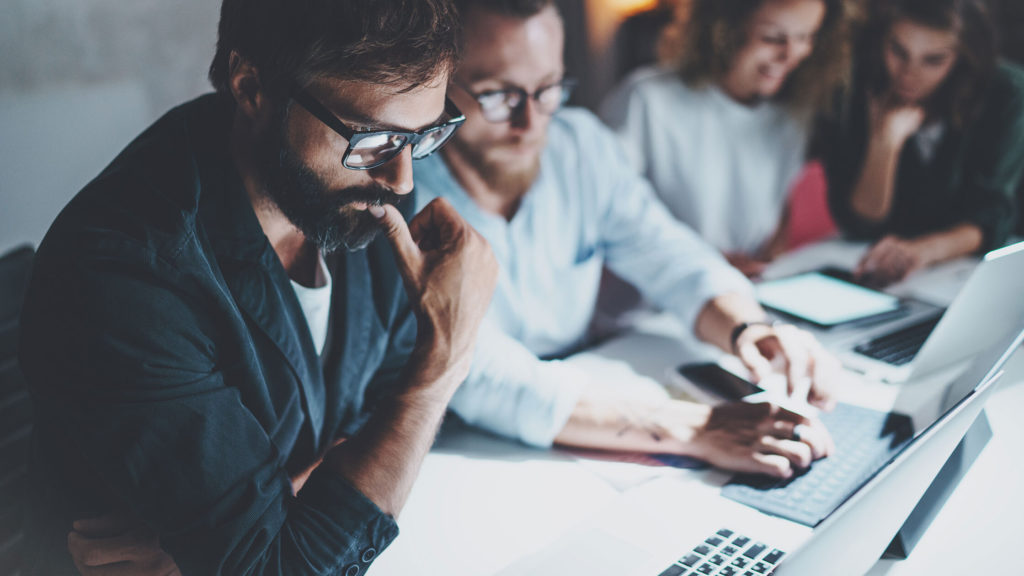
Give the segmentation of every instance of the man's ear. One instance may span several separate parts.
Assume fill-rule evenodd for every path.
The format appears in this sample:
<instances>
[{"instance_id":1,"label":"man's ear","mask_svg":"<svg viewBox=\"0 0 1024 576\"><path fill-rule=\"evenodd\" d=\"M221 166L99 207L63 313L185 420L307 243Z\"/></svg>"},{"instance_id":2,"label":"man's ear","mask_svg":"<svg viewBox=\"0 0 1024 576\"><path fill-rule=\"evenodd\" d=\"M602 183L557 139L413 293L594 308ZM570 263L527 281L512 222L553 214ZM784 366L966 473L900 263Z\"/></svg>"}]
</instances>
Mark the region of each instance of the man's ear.
<instances>
[{"instance_id":1,"label":"man's ear","mask_svg":"<svg viewBox=\"0 0 1024 576\"><path fill-rule=\"evenodd\" d=\"M252 63L237 52L233 50L229 57L229 68L228 85L234 99L240 111L251 119L255 120L265 115L269 108L268 98L262 86L259 71Z\"/></svg>"}]
</instances>

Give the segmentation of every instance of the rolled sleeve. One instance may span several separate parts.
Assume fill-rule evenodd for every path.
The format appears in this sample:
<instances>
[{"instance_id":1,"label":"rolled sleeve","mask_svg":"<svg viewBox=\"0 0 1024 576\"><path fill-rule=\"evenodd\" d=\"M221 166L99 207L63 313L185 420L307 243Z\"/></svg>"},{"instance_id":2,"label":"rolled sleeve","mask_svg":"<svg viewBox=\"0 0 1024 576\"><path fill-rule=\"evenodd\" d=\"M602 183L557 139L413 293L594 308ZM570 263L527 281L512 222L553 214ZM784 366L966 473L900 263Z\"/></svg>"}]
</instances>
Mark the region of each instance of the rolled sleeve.
<instances>
[{"instance_id":1,"label":"rolled sleeve","mask_svg":"<svg viewBox=\"0 0 1024 576\"><path fill-rule=\"evenodd\" d=\"M528 350L519 342L501 332L496 326L486 322L481 330L472 368L466 381L456 393L450 405L453 411L468 423L500 435L517 439L529 445L541 448L548 448L567 423L581 396L586 383L586 374L580 369L567 363L555 360L542 360Z\"/></svg>"}]
</instances>

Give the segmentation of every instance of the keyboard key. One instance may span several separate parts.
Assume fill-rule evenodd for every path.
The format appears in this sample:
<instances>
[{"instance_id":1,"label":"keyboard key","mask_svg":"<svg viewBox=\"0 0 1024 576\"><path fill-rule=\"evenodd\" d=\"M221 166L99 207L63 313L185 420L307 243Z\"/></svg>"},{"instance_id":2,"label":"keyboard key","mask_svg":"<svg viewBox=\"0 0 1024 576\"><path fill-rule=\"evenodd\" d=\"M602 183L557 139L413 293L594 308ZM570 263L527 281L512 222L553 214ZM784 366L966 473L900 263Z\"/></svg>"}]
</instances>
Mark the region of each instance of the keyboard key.
<instances>
[{"instance_id":1,"label":"keyboard key","mask_svg":"<svg viewBox=\"0 0 1024 576\"><path fill-rule=\"evenodd\" d=\"M712 549L707 546L702 544L694 548L693 551L705 557Z\"/></svg>"},{"instance_id":2,"label":"keyboard key","mask_svg":"<svg viewBox=\"0 0 1024 576\"><path fill-rule=\"evenodd\" d=\"M727 559L718 554L716 554L708 559L708 562L717 566L719 566L725 563Z\"/></svg>"},{"instance_id":3,"label":"keyboard key","mask_svg":"<svg viewBox=\"0 0 1024 576\"><path fill-rule=\"evenodd\" d=\"M727 556L731 556L735 555L738 550L737 548L730 546L725 546L719 551L723 554Z\"/></svg>"},{"instance_id":4,"label":"keyboard key","mask_svg":"<svg viewBox=\"0 0 1024 576\"><path fill-rule=\"evenodd\" d=\"M717 530L716 534L724 538L729 538L735 533L731 530L722 528L724 529Z\"/></svg>"},{"instance_id":5,"label":"keyboard key","mask_svg":"<svg viewBox=\"0 0 1024 576\"><path fill-rule=\"evenodd\" d=\"M749 560L747 560L742 557L737 557L732 563L732 565L741 568L745 568L749 564Z\"/></svg>"},{"instance_id":6,"label":"keyboard key","mask_svg":"<svg viewBox=\"0 0 1024 576\"><path fill-rule=\"evenodd\" d=\"M692 567L702 559L695 554L690 553L685 556L679 560L680 563L688 567Z\"/></svg>"},{"instance_id":7,"label":"keyboard key","mask_svg":"<svg viewBox=\"0 0 1024 576\"><path fill-rule=\"evenodd\" d=\"M706 563L700 566L697 570L698 573L706 575L712 574L715 570L716 566Z\"/></svg>"},{"instance_id":8,"label":"keyboard key","mask_svg":"<svg viewBox=\"0 0 1024 576\"><path fill-rule=\"evenodd\" d=\"M684 573L686 569L680 566L676 565L672 565L667 569L662 572L659 576L678 576Z\"/></svg>"},{"instance_id":9,"label":"keyboard key","mask_svg":"<svg viewBox=\"0 0 1024 576\"><path fill-rule=\"evenodd\" d=\"M743 548L745 546L750 542L750 538L748 538L743 536L739 536L732 541L732 545L739 548Z\"/></svg>"},{"instance_id":10,"label":"keyboard key","mask_svg":"<svg viewBox=\"0 0 1024 576\"><path fill-rule=\"evenodd\" d=\"M771 567L771 566L762 562L758 562L750 569L759 574L766 574Z\"/></svg>"},{"instance_id":11,"label":"keyboard key","mask_svg":"<svg viewBox=\"0 0 1024 576\"><path fill-rule=\"evenodd\" d=\"M779 561L784 554L781 550L774 549L761 560L767 563L775 564Z\"/></svg>"},{"instance_id":12,"label":"keyboard key","mask_svg":"<svg viewBox=\"0 0 1024 576\"><path fill-rule=\"evenodd\" d=\"M713 536L706 539L705 543L709 544L710 546L717 547L725 541L723 539L716 536Z\"/></svg>"},{"instance_id":13,"label":"keyboard key","mask_svg":"<svg viewBox=\"0 0 1024 576\"><path fill-rule=\"evenodd\" d=\"M719 576L733 576L737 574L738 570L731 566L726 566L721 568L719 572Z\"/></svg>"},{"instance_id":14,"label":"keyboard key","mask_svg":"<svg viewBox=\"0 0 1024 576\"><path fill-rule=\"evenodd\" d=\"M758 543L752 546L742 554L748 558L753 559L758 557L767 547L764 543Z\"/></svg>"}]
</instances>

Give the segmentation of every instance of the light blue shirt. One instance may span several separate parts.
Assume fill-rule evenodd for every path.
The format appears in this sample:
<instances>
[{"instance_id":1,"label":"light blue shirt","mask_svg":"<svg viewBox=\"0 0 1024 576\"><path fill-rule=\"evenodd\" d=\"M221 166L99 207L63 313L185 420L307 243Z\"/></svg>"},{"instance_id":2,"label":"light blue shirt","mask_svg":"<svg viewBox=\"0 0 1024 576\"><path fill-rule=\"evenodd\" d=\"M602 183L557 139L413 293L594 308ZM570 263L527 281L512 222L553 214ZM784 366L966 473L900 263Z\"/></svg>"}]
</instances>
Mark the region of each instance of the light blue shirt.
<instances>
[{"instance_id":1,"label":"light blue shirt","mask_svg":"<svg viewBox=\"0 0 1024 576\"><path fill-rule=\"evenodd\" d=\"M511 220L481 210L453 178L439 153L415 164L417 209L443 195L489 242L500 265L499 283L482 327L471 372L449 407L471 424L541 447L549 447L568 419L586 383L587 376L569 363L541 358L564 355L582 343L594 313L603 265L636 286L648 300L678 315L685 325L693 327L704 304L716 295L733 292L752 294L751 284L693 232L670 215L645 180L635 173L619 148L615 136L590 113L579 109L563 109L552 118L538 176Z\"/></svg>"}]
</instances>

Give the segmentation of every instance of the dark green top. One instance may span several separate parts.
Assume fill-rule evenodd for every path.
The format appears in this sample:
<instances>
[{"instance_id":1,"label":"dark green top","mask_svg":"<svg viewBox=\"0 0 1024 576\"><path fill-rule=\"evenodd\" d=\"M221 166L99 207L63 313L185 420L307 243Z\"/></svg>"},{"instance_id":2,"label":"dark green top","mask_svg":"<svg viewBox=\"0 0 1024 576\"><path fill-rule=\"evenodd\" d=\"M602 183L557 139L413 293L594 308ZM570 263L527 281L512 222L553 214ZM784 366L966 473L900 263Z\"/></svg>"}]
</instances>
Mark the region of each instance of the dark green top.
<instances>
[{"instance_id":1,"label":"dark green top","mask_svg":"<svg viewBox=\"0 0 1024 576\"><path fill-rule=\"evenodd\" d=\"M39 249L23 314L20 359L35 405L26 574L56 576L75 573L66 544L72 521L126 508L152 527L185 575L360 574L397 534L396 522L351 485L322 468L313 473L296 497L289 478L312 464L339 437L355 436L372 411L401 385L399 376L417 333L391 250L382 237L362 251L336 253L327 261L334 279L328 345L319 359L303 313L287 274L262 230L228 154L228 134L234 112L228 100L211 94L174 109L138 138L63 210Z\"/></svg>"},{"instance_id":2,"label":"dark green top","mask_svg":"<svg viewBox=\"0 0 1024 576\"><path fill-rule=\"evenodd\" d=\"M1024 69L1003 62L998 67L978 115L960 130L948 123L931 161L925 160L912 140L908 139L899 158L892 208L888 219L877 223L862 218L852 210L850 200L864 163L869 135L867 92L855 83L851 98L842 105L837 117L824 123L820 135L828 185L829 204L837 224L848 238L860 240L875 240L886 234L913 237L944 230L962 223L976 224L984 234L982 251L1002 245L1013 228L1017 190L1024 170Z\"/></svg>"}]
</instances>

